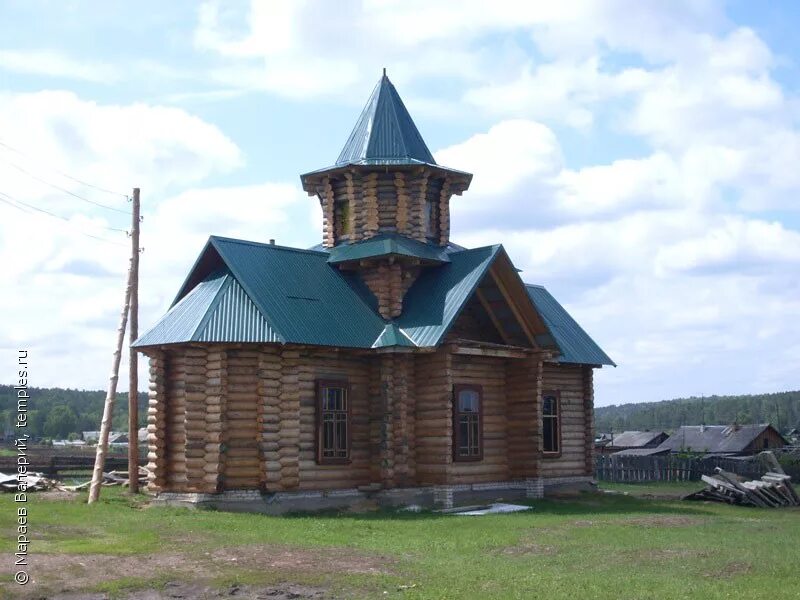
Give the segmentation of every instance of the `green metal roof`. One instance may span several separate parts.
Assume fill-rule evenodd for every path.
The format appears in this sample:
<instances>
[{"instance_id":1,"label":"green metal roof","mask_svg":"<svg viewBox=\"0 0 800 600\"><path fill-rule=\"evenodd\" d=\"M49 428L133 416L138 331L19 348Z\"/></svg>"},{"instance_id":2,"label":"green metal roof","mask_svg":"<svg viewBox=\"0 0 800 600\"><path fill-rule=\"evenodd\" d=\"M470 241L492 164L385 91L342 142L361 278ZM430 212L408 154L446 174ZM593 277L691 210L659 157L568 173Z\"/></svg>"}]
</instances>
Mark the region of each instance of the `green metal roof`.
<instances>
[{"instance_id":1,"label":"green metal roof","mask_svg":"<svg viewBox=\"0 0 800 600\"><path fill-rule=\"evenodd\" d=\"M543 286L526 284L528 294L552 335L561 353L557 361L564 363L569 363L617 366L608 356Z\"/></svg>"},{"instance_id":2,"label":"green metal roof","mask_svg":"<svg viewBox=\"0 0 800 600\"><path fill-rule=\"evenodd\" d=\"M384 71L383 75L373 91L356 124L336 162L337 165L354 164L436 164L434 159L395 88Z\"/></svg>"},{"instance_id":3,"label":"green metal roof","mask_svg":"<svg viewBox=\"0 0 800 600\"><path fill-rule=\"evenodd\" d=\"M216 279L211 274L226 268L244 293L218 309L226 308L227 331L239 331L239 339L205 339L199 341L250 341L243 330L254 320L250 305L255 307L269 326L270 339L252 340L330 346L370 348L383 331L386 324L377 313L374 300L368 290L355 276L343 273L327 264L328 255L323 253L211 236L171 309L164 318L136 342L136 347L192 341L187 331L205 319L212 325L223 318L209 313L214 307L207 297L215 293L211 286Z\"/></svg>"},{"instance_id":4,"label":"green metal roof","mask_svg":"<svg viewBox=\"0 0 800 600\"><path fill-rule=\"evenodd\" d=\"M424 243L402 235L388 233L390 234L379 234L366 240L350 244L339 244L330 250L328 262L333 264L392 255L414 257L428 261L441 262L449 262L448 254L444 248Z\"/></svg>"},{"instance_id":5,"label":"green metal roof","mask_svg":"<svg viewBox=\"0 0 800 600\"><path fill-rule=\"evenodd\" d=\"M431 347L440 344L492 264L502 255L508 261L502 246L448 251L449 261L423 271L404 297L404 311L395 321L385 322L378 314L375 298L355 274L341 271L329 263L329 253L211 236L169 311L135 343L135 347L192 342L220 342L291 343L352 348ZM611 360L542 286L526 285L528 294L561 351L560 362L602 365L615 365Z\"/></svg>"},{"instance_id":6,"label":"green metal roof","mask_svg":"<svg viewBox=\"0 0 800 600\"><path fill-rule=\"evenodd\" d=\"M409 338L418 346L435 346L439 344L503 247L499 245L449 253L450 263L423 271L408 291L403 301L403 312L395 322Z\"/></svg>"},{"instance_id":7,"label":"green metal roof","mask_svg":"<svg viewBox=\"0 0 800 600\"><path fill-rule=\"evenodd\" d=\"M399 346L412 347L416 346L407 335L394 323L390 323L385 326L383 331L372 347L375 348L394 347Z\"/></svg>"},{"instance_id":8,"label":"green metal roof","mask_svg":"<svg viewBox=\"0 0 800 600\"><path fill-rule=\"evenodd\" d=\"M279 342L280 338L227 269L211 273L178 302L146 333L137 340L135 347L144 346L195 341L206 342Z\"/></svg>"},{"instance_id":9,"label":"green metal roof","mask_svg":"<svg viewBox=\"0 0 800 600\"><path fill-rule=\"evenodd\" d=\"M359 117L335 164L330 166L301 175L301 179L307 176L353 165L374 166L428 166L471 177L469 173L437 165L437 164L393 84L383 70L384 74L375 87Z\"/></svg>"}]
</instances>

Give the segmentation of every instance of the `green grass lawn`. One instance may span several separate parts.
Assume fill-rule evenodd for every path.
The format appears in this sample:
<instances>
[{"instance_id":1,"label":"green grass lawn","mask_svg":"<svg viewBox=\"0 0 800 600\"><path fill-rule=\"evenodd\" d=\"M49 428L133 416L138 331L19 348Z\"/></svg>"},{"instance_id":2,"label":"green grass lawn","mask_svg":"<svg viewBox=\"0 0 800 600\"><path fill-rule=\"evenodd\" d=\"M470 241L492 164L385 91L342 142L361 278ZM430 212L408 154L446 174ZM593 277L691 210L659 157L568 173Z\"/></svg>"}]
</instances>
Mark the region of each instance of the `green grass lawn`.
<instances>
[{"instance_id":1,"label":"green grass lawn","mask_svg":"<svg viewBox=\"0 0 800 600\"><path fill-rule=\"evenodd\" d=\"M8 597L40 596L57 591L101 590L120 597L137 588L158 588L171 581L205 581L211 586L276 584L285 581L310 586L340 598L535 598L579 600L585 598L706 598L800 598L799 565L800 509L770 510L638 497L669 486L641 486L607 486L630 494L586 494L573 499L534 501L531 512L478 517L386 512L358 514L276 517L146 506L147 497L129 499L117 489L104 489L101 503L88 507L83 494L72 500L34 497L29 502L33 583L23 588L12 582L16 507L10 494L0 496L0 525L5 531L0 542L5 562L0 570L0 588Z\"/></svg>"}]
</instances>

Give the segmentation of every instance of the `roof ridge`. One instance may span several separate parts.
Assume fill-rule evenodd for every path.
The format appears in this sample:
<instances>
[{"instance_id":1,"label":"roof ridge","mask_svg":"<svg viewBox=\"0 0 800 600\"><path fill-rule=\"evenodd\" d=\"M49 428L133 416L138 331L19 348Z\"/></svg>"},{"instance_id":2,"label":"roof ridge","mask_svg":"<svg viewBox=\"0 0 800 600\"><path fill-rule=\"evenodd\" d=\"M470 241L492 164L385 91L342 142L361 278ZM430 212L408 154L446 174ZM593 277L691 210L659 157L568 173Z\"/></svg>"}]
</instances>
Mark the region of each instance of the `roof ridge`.
<instances>
[{"instance_id":1,"label":"roof ridge","mask_svg":"<svg viewBox=\"0 0 800 600\"><path fill-rule=\"evenodd\" d=\"M212 235L208 238L221 241L261 247L269 249L313 254L326 256L328 252L317 250L299 248L268 243L258 242L254 241L215 235Z\"/></svg>"}]
</instances>

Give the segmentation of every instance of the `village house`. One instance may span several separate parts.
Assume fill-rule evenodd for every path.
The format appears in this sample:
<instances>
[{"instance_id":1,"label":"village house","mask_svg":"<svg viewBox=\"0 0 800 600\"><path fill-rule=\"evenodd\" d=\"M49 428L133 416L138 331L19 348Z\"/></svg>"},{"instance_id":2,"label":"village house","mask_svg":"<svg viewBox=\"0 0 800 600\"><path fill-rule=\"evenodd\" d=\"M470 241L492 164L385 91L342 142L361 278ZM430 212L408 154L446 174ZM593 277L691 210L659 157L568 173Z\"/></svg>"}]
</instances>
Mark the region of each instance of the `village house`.
<instances>
[{"instance_id":1,"label":"village house","mask_svg":"<svg viewBox=\"0 0 800 600\"><path fill-rule=\"evenodd\" d=\"M335 164L300 176L304 191L318 200L324 217L321 245L307 249L211 236L165 316L133 345L150 358L149 411L149 488L163 501L272 512L353 505L367 500L386 505L450 506L467 501L540 497L555 486L586 486L593 474L593 370L613 363L544 287L524 283L502 245L467 249L450 242L450 200L468 190L473 175L437 164L390 80L383 73Z\"/></svg>"},{"instance_id":2,"label":"village house","mask_svg":"<svg viewBox=\"0 0 800 600\"><path fill-rule=\"evenodd\" d=\"M735 456L754 455L765 450L770 450L786 446L787 442L777 430L769 424L734 424L728 426L716 425L682 426L668 439L658 446L657 450L663 453L691 453L722 456Z\"/></svg>"},{"instance_id":3,"label":"village house","mask_svg":"<svg viewBox=\"0 0 800 600\"><path fill-rule=\"evenodd\" d=\"M629 455L648 455L649 451L654 449L670 437L665 431L625 431L621 433L611 436L607 443L602 446L601 452L607 454L620 452L624 452Z\"/></svg>"}]
</instances>

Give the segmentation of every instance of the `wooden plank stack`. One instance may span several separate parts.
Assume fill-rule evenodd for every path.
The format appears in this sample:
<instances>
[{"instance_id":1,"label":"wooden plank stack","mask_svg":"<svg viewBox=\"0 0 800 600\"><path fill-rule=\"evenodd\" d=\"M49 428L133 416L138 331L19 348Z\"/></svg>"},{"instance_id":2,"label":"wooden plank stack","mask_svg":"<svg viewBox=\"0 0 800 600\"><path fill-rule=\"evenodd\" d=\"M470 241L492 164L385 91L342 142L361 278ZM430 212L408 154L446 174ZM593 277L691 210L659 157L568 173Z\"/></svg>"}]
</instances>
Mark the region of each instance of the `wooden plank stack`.
<instances>
[{"instance_id":1,"label":"wooden plank stack","mask_svg":"<svg viewBox=\"0 0 800 600\"><path fill-rule=\"evenodd\" d=\"M710 500L734 504L752 506L763 508L775 508L789 506L800 506L800 498L791 483L791 477L783 473L775 471L769 471L758 480L742 480L736 475L717 467L713 476L702 475L702 480L708 485L705 489L686 496L685 500Z\"/></svg>"}]
</instances>

